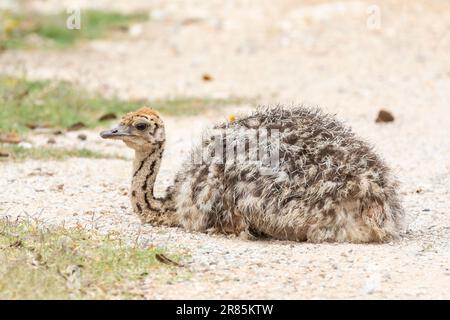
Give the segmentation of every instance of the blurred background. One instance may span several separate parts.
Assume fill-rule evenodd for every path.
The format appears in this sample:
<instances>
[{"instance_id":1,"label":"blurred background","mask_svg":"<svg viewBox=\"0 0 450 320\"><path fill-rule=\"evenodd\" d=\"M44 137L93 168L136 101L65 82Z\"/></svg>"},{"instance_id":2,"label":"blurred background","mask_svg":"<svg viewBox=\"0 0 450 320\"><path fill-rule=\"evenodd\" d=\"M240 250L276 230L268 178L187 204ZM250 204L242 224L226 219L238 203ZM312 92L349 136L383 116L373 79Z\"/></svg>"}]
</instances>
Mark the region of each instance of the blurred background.
<instances>
[{"instance_id":1,"label":"blurred background","mask_svg":"<svg viewBox=\"0 0 450 320\"><path fill-rule=\"evenodd\" d=\"M87 1L29 0L0 0L0 97L2 104L0 111L0 127L3 142L17 142L32 129L55 128L59 130L94 128L144 104L150 105L169 117L196 116L190 123L210 118L220 120L239 109L249 109L259 104L302 104L321 107L349 121L361 133L386 145L387 156L412 139L425 152L413 156L415 164L435 152L428 139L447 141L450 89L450 0L392 0L382 1L282 0L277 2L261 0L206 1L110 0ZM383 121L393 121L393 126L382 126ZM392 142L393 135L398 137L397 143Z\"/></svg>"},{"instance_id":2,"label":"blurred background","mask_svg":"<svg viewBox=\"0 0 450 320\"><path fill-rule=\"evenodd\" d=\"M1 0L0 4L2 27L0 45L2 52L0 64L3 73L23 75L31 79L53 79L66 80L102 94L111 95L124 99L145 99L170 98L184 96L220 99L241 98L253 99L263 103L280 103L303 102L339 110L343 109L388 106L395 111L423 106L432 107L442 103L448 91L450 38L449 31L450 3L446 0L408 1L404 0L370 1L295 0L267 1L263 0L203 1L167 1L145 0L118 1ZM80 9L80 30L70 30L65 27L73 9Z\"/></svg>"}]
</instances>

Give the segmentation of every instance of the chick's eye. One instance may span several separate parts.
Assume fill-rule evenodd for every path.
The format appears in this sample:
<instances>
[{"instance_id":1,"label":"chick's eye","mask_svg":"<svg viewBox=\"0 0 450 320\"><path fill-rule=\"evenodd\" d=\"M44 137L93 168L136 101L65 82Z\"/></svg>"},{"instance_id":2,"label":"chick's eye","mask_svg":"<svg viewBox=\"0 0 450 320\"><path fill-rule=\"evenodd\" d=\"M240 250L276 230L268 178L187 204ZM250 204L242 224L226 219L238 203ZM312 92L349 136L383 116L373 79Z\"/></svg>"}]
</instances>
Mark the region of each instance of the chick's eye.
<instances>
[{"instance_id":1,"label":"chick's eye","mask_svg":"<svg viewBox=\"0 0 450 320\"><path fill-rule=\"evenodd\" d=\"M148 126L147 124L143 123L139 123L135 125L135 127L136 129L141 131L145 130Z\"/></svg>"}]
</instances>

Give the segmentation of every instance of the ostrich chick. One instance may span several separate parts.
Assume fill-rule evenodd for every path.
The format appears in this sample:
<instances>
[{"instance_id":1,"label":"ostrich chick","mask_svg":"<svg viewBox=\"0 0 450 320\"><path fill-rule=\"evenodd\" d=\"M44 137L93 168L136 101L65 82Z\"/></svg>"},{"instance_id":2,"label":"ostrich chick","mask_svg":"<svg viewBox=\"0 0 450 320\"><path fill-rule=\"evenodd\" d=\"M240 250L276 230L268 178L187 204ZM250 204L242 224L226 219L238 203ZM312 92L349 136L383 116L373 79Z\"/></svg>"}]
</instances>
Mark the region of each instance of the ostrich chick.
<instances>
[{"instance_id":1,"label":"ostrich chick","mask_svg":"<svg viewBox=\"0 0 450 320\"><path fill-rule=\"evenodd\" d=\"M135 150L131 191L131 201L133 209L143 223L181 227L188 230L241 235L252 237L264 236L278 239L315 242L384 242L397 238L401 230L403 213L396 191L397 183L389 169L368 144L357 138L352 131L334 118L320 111L302 107L288 108L260 108L250 115L216 125L213 132L205 136L178 173L172 186L167 189L165 197L156 198L153 191L165 146L165 128L160 116L150 108L143 107L137 111L126 114L116 128L101 133L101 138L122 140L129 147ZM257 161L249 155L255 144L251 143L251 132L258 141L256 149ZM199 153L212 156L207 159L193 160Z\"/></svg>"}]
</instances>

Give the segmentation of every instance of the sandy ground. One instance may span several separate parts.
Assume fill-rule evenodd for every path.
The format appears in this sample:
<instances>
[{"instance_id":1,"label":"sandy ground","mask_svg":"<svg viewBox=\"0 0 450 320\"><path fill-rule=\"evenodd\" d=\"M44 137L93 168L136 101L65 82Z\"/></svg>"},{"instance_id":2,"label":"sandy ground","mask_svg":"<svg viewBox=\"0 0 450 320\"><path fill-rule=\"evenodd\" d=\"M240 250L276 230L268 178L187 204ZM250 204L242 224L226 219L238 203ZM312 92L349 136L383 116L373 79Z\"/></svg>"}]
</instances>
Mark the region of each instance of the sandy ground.
<instances>
[{"instance_id":1,"label":"sandy ground","mask_svg":"<svg viewBox=\"0 0 450 320\"><path fill-rule=\"evenodd\" d=\"M128 10L149 10L152 21L133 27L129 34L89 43L64 53L47 51L5 52L0 55L1 72L18 74L25 71L28 77L68 79L89 89L128 98L149 98L181 96L253 98L262 103L303 103L320 106L346 121L357 133L373 143L399 177L408 226L406 233L400 241L381 245L313 244L274 241L252 241L185 232L179 229L141 226L131 211L127 195L131 168L130 161L114 160L71 159L66 161L28 161L21 163L0 163L0 215L37 217L49 223L79 224L104 230L117 230L145 244L163 245L188 252L190 256L176 281L161 283L159 274L152 275L142 283L142 292L149 298L450 298L450 55L450 1L349 1L269 1L172 1L135 1L121 2L103 0L95 3L100 7L109 5ZM167 118L168 145L158 182L157 191L168 185L192 142L200 136L201 128L235 111L227 110L214 116L190 118ZM86 132L88 139L84 142L77 141L75 132L56 137L57 145L83 147L132 157L131 152L117 142L101 141L95 132ZM395 122L377 125L374 120L380 107L393 111ZM65 1L34 1L34 5L41 10L64 8ZM380 26L374 31L368 18L377 2L381 13ZM28 138L35 145L44 144L48 136L36 134ZM213 81L201 81L204 73L211 74ZM69 1L85 5L89 1Z\"/></svg>"}]
</instances>

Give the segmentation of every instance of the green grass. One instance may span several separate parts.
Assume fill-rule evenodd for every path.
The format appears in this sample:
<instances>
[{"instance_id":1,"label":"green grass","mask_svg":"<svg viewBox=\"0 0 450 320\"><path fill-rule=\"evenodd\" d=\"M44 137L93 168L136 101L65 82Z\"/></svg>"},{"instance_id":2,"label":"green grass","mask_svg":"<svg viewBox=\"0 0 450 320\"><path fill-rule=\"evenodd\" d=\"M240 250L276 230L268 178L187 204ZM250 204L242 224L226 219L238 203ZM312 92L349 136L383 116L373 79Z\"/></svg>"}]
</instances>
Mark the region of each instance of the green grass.
<instances>
[{"instance_id":1,"label":"green grass","mask_svg":"<svg viewBox=\"0 0 450 320\"><path fill-rule=\"evenodd\" d=\"M142 298L142 293L139 289L139 281L151 273L174 267L170 267L157 261L155 254L163 254L178 263L183 256L168 254L165 249L156 247L142 247L132 244L127 244L118 234L101 235L93 231L87 231L80 227L70 229L62 227L42 227L35 223L21 222L0 219L0 292L0 299L100 299L123 298L127 299Z\"/></svg>"},{"instance_id":2,"label":"green grass","mask_svg":"<svg viewBox=\"0 0 450 320\"><path fill-rule=\"evenodd\" d=\"M15 160L20 161L28 159L43 160L62 160L75 157L81 158L104 159L124 159L126 158L116 155L107 154L83 148L79 149L72 149L40 147L23 148L23 147L16 145L0 144L0 152L3 154L8 154L8 157L0 158L1 159Z\"/></svg>"},{"instance_id":3,"label":"green grass","mask_svg":"<svg viewBox=\"0 0 450 320\"><path fill-rule=\"evenodd\" d=\"M24 13L18 14L5 11L0 12L0 31L0 48L6 49L17 48L27 48L36 46L36 41L30 41L31 36L37 36L41 41L38 42L40 46L52 48L66 48L74 45L81 40L90 40L98 38L105 37L110 31L124 29L131 24L137 22L148 20L148 15L144 13L130 14L124 14L116 12L110 12L91 10L81 10L81 28L72 30L66 27L66 21L70 15L64 12L50 15L45 15L34 12Z\"/></svg>"},{"instance_id":4,"label":"green grass","mask_svg":"<svg viewBox=\"0 0 450 320\"><path fill-rule=\"evenodd\" d=\"M127 112L135 110L143 105L148 105L166 115L195 115L212 109L234 104L240 104L243 100L235 99L181 98L164 100L142 101L124 101L113 98L107 98L82 90L67 82L55 81L33 81L0 75L0 132L15 132L22 133L28 131L27 124L37 124L57 128L69 128L73 123L81 122L91 128L100 125L99 118L103 114L112 112L119 117Z\"/></svg>"}]
</instances>

